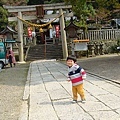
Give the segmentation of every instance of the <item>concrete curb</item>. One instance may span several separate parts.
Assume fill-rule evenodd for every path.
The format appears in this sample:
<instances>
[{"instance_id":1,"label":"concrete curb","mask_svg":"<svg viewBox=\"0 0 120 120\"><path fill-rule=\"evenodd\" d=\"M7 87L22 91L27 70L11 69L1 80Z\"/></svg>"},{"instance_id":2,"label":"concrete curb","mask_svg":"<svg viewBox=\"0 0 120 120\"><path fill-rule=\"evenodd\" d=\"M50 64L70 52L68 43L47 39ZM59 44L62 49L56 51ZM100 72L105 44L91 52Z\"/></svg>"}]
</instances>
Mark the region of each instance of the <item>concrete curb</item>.
<instances>
[{"instance_id":1,"label":"concrete curb","mask_svg":"<svg viewBox=\"0 0 120 120\"><path fill-rule=\"evenodd\" d=\"M28 120L29 112L29 102L30 88L30 74L31 76L30 71L30 66L29 69L27 79L24 90L23 101L21 107L20 115L18 120Z\"/></svg>"},{"instance_id":2,"label":"concrete curb","mask_svg":"<svg viewBox=\"0 0 120 120\"><path fill-rule=\"evenodd\" d=\"M24 91L23 99L24 101L28 100L29 96L29 89L30 83L29 85L29 80L27 80L26 83Z\"/></svg>"},{"instance_id":3,"label":"concrete curb","mask_svg":"<svg viewBox=\"0 0 120 120\"><path fill-rule=\"evenodd\" d=\"M87 71L87 73L93 76L95 76L109 81L113 82L117 84L120 84L120 81L115 80L108 78L105 77L91 72Z\"/></svg>"}]
</instances>

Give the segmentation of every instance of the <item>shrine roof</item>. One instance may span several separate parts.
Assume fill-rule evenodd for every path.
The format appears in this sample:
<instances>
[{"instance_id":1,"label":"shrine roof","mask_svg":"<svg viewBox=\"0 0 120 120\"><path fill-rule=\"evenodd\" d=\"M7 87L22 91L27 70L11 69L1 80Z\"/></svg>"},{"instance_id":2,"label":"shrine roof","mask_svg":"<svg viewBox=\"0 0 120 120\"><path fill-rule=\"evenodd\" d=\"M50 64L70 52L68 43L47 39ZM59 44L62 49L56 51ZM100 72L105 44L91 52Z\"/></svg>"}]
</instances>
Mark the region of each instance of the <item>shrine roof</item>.
<instances>
[{"instance_id":1,"label":"shrine roof","mask_svg":"<svg viewBox=\"0 0 120 120\"><path fill-rule=\"evenodd\" d=\"M72 28L79 29L80 27L76 25L72 22L71 22L67 25L69 26L67 26L63 29L68 30L70 28Z\"/></svg>"},{"instance_id":2,"label":"shrine roof","mask_svg":"<svg viewBox=\"0 0 120 120\"><path fill-rule=\"evenodd\" d=\"M2 31L1 30L0 34L3 35L7 33L13 33L17 34L17 32L10 27L9 26L5 26L7 27Z\"/></svg>"}]
</instances>

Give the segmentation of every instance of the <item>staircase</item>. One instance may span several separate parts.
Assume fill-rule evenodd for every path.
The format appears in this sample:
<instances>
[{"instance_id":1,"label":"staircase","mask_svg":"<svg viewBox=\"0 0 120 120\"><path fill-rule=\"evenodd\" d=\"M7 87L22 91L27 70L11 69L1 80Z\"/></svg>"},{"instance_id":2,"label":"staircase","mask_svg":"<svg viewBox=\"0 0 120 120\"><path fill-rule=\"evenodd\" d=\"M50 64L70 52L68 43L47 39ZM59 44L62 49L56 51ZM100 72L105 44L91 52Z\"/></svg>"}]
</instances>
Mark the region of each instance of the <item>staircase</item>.
<instances>
[{"instance_id":1,"label":"staircase","mask_svg":"<svg viewBox=\"0 0 120 120\"><path fill-rule=\"evenodd\" d=\"M41 45L31 46L28 53L26 60L29 61L31 61L43 59L62 59L63 55L62 50L62 45L58 45L48 44L45 46L46 45Z\"/></svg>"}]
</instances>

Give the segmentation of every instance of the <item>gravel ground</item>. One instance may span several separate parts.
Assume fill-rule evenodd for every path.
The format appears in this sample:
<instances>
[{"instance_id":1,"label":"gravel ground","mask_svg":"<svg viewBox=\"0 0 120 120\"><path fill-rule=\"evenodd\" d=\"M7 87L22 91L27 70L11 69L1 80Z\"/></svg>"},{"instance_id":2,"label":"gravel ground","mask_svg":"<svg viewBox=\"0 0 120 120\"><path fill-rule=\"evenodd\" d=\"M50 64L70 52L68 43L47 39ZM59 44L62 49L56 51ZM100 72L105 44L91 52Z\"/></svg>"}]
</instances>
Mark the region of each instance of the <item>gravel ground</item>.
<instances>
[{"instance_id":1,"label":"gravel ground","mask_svg":"<svg viewBox=\"0 0 120 120\"><path fill-rule=\"evenodd\" d=\"M104 55L95 57L89 58L78 60L78 64L84 68L86 70L95 74L108 78L114 80L120 81L120 55L114 54L112 55Z\"/></svg>"},{"instance_id":2,"label":"gravel ground","mask_svg":"<svg viewBox=\"0 0 120 120\"><path fill-rule=\"evenodd\" d=\"M19 115L20 113L20 109L22 102L22 98L24 90L25 83L27 78L27 72L29 67L29 63L24 63L26 64L17 64L16 67L12 67L14 68L7 67L0 72L0 120L18 120Z\"/></svg>"}]
</instances>

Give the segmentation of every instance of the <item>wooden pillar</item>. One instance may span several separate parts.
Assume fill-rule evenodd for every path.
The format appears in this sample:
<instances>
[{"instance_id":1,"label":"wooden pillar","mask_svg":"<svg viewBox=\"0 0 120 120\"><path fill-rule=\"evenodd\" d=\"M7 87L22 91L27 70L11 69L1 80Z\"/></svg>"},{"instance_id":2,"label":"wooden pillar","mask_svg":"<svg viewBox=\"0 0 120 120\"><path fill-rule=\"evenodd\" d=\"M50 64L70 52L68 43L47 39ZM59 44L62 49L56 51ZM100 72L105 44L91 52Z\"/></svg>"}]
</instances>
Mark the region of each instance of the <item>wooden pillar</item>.
<instances>
[{"instance_id":1,"label":"wooden pillar","mask_svg":"<svg viewBox=\"0 0 120 120\"><path fill-rule=\"evenodd\" d=\"M23 62L24 61L24 57L22 56L24 56L23 45L23 24L21 20L19 18L18 20L18 40L20 41L19 46L19 62ZM22 17L22 13L20 12L18 12L18 15L21 19Z\"/></svg>"},{"instance_id":2,"label":"wooden pillar","mask_svg":"<svg viewBox=\"0 0 120 120\"><path fill-rule=\"evenodd\" d=\"M64 15L63 15L63 12L62 9L59 10L59 14L62 16L60 17L60 31L61 31L62 50L63 49L63 59L66 59L68 55L68 49L67 49L66 33L64 29L65 28ZM61 15L62 14L62 15Z\"/></svg>"}]
</instances>

